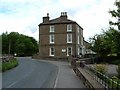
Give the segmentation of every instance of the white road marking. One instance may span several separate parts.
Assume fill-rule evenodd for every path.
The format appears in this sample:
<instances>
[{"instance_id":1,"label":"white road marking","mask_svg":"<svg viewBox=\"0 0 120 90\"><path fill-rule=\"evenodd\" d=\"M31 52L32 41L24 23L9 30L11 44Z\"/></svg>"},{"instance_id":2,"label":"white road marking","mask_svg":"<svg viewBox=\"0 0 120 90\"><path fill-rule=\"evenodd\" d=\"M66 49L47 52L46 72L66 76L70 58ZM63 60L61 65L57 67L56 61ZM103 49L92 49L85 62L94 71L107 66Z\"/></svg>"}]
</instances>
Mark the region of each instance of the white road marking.
<instances>
[{"instance_id":1,"label":"white road marking","mask_svg":"<svg viewBox=\"0 0 120 90\"><path fill-rule=\"evenodd\" d=\"M18 82L13 82L13 83L6 87L7 88L9 88Z\"/></svg>"},{"instance_id":2,"label":"white road marking","mask_svg":"<svg viewBox=\"0 0 120 90\"><path fill-rule=\"evenodd\" d=\"M58 73L55 81L54 88L57 88L57 84L59 75L60 70L59 72L59 67L58 69Z\"/></svg>"}]
</instances>

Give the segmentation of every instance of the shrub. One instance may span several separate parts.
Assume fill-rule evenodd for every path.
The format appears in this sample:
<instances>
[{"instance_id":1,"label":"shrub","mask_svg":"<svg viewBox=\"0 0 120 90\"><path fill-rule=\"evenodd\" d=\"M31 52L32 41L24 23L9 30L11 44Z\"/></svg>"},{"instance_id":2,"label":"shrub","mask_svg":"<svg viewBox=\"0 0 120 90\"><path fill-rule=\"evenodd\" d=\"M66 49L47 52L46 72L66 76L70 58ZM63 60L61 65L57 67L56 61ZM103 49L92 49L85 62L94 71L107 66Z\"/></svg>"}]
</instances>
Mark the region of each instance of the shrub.
<instances>
[{"instance_id":1,"label":"shrub","mask_svg":"<svg viewBox=\"0 0 120 90\"><path fill-rule=\"evenodd\" d=\"M105 74L107 71L106 65L104 64L99 64L95 66L95 69L99 72Z\"/></svg>"},{"instance_id":2,"label":"shrub","mask_svg":"<svg viewBox=\"0 0 120 90\"><path fill-rule=\"evenodd\" d=\"M114 82L117 82L119 85L120 83L120 81L118 77L114 76L111 78ZM113 86L112 83L111 79L109 82L111 83L109 83L111 87L112 86L115 88L117 88L117 84L115 83L113 83Z\"/></svg>"}]
</instances>

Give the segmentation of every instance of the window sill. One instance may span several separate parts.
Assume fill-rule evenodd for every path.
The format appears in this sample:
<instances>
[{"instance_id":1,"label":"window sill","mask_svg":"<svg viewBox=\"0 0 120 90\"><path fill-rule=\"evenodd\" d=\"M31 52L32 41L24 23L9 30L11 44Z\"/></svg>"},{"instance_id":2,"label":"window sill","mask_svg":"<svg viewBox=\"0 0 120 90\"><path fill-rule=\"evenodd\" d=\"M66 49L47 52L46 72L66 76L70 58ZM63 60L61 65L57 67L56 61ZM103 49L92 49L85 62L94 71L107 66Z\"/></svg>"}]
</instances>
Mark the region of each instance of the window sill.
<instances>
[{"instance_id":1,"label":"window sill","mask_svg":"<svg viewBox=\"0 0 120 90\"><path fill-rule=\"evenodd\" d=\"M52 57L56 55L50 55L48 56L52 56Z\"/></svg>"}]
</instances>

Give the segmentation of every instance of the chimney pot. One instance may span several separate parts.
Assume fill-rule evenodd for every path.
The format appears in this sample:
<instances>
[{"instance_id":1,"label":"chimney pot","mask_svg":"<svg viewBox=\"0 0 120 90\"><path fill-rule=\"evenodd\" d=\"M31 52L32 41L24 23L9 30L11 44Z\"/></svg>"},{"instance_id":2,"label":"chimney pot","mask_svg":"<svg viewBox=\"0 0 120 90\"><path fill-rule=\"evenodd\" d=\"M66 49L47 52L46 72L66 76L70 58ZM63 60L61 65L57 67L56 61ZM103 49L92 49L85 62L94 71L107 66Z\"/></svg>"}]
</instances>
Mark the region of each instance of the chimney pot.
<instances>
[{"instance_id":1,"label":"chimney pot","mask_svg":"<svg viewBox=\"0 0 120 90\"><path fill-rule=\"evenodd\" d=\"M64 17L64 13L63 11L63 15Z\"/></svg>"},{"instance_id":2,"label":"chimney pot","mask_svg":"<svg viewBox=\"0 0 120 90\"><path fill-rule=\"evenodd\" d=\"M65 15L67 15L67 12L65 12Z\"/></svg>"},{"instance_id":3,"label":"chimney pot","mask_svg":"<svg viewBox=\"0 0 120 90\"><path fill-rule=\"evenodd\" d=\"M49 13L47 13L47 17L49 17Z\"/></svg>"}]
</instances>

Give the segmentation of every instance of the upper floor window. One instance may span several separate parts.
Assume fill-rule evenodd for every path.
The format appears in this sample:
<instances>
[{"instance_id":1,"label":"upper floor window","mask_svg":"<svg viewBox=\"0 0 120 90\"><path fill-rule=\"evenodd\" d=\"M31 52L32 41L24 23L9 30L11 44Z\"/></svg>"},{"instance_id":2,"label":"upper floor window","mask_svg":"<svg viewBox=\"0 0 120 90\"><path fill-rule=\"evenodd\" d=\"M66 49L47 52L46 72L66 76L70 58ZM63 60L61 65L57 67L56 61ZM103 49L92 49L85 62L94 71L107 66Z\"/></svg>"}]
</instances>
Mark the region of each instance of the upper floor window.
<instances>
[{"instance_id":1,"label":"upper floor window","mask_svg":"<svg viewBox=\"0 0 120 90\"><path fill-rule=\"evenodd\" d=\"M67 43L72 43L72 34L67 34Z\"/></svg>"},{"instance_id":2,"label":"upper floor window","mask_svg":"<svg viewBox=\"0 0 120 90\"><path fill-rule=\"evenodd\" d=\"M83 35L83 30L81 30L81 35Z\"/></svg>"},{"instance_id":3,"label":"upper floor window","mask_svg":"<svg viewBox=\"0 0 120 90\"><path fill-rule=\"evenodd\" d=\"M54 56L55 54L55 49L56 48L52 47L50 49L50 56Z\"/></svg>"},{"instance_id":4,"label":"upper floor window","mask_svg":"<svg viewBox=\"0 0 120 90\"><path fill-rule=\"evenodd\" d=\"M78 45L80 41L79 36L78 34Z\"/></svg>"},{"instance_id":5,"label":"upper floor window","mask_svg":"<svg viewBox=\"0 0 120 90\"><path fill-rule=\"evenodd\" d=\"M79 30L80 30L78 25L77 30L79 34Z\"/></svg>"},{"instance_id":6,"label":"upper floor window","mask_svg":"<svg viewBox=\"0 0 120 90\"><path fill-rule=\"evenodd\" d=\"M50 32L54 32L54 26L52 26L54 25L50 26Z\"/></svg>"},{"instance_id":7,"label":"upper floor window","mask_svg":"<svg viewBox=\"0 0 120 90\"><path fill-rule=\"evenodd\" d=\"M49 36L50 42L50 43L54 44L54 34L52 34Z\"/></svg>"},{"instance_id":8,"label":"upper floor window","mask_svg":"<svg viewBox=\"0 0 120 90\"><path fill-rule=\"evenodd\" d=\"M72 30L72 25L70 24L68 25L67 26L67 32L71 32Z\"/></svg>"}]
</instances>

